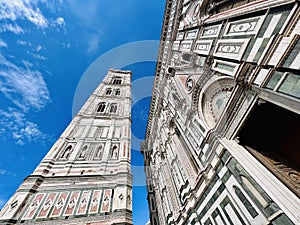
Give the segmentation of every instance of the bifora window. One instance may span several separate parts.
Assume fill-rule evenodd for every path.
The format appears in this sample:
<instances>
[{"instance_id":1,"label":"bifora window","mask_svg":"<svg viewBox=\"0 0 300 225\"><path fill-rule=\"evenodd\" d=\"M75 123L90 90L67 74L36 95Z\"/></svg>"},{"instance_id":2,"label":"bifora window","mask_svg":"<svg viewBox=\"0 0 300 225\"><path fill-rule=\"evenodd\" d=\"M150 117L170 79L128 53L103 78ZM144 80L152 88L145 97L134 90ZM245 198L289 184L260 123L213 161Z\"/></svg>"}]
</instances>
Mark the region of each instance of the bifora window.
<instances>
[{"instance_id":1,"label":"bifora window","mask_svg":"<svg viewBox=\"0 0 300 225\"><path fill-rule=\"evenodd\" d=\"M112 81L113 84L121 84L122 82L122 81L121 77L114 77Z\"/></svg>"},{"instance_id":2,"label":"bifora window","mask_svg":"<svg viewBox=\"0 0 300 225\"><path fill-rule=\"evenodd\" d=\"M104 112L105 111L106 103L104 102L102 102L98 105L97 112Z\"/></svg>"},{"instance_id":3,"label":"bifora window","mask_svg":"<svg viewBox=\"0 0 300 225\"><path fill-rule=\"evenodd\" d=\"M115 103L111 104L110 109L110 113L116 113L117 111L117 105L118 104Z\"/></svg>"},{"instance_id":4,"label":"bifora window","mask_svg":"<svg viewBox=\"0 0 300 225\"><path fill-rule=\"evenodd\" d=\"M120 95L120 89L116 89L114 93L117 97L118 96Z\"/></svg>"},{"instance_id":5,"label":"bifora window","mask_svg":"<svg viewBox=\"0 0 300 225\"><path fill-rule=\"evenodd\" d=\"M107 88L105 94L107 95L111 95L112 93L112 89L111 88Z\"/></svg>"}]
</instances>

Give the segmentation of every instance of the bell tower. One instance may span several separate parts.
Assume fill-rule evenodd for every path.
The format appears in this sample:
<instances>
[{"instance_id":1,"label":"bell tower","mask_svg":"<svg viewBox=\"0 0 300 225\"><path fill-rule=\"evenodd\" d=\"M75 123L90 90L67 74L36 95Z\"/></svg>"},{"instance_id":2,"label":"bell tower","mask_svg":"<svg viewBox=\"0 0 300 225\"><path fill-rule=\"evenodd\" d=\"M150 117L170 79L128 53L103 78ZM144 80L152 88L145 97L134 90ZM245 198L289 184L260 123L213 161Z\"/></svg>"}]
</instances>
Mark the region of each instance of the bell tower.
<instances>
[{"instance_id":1,"label":"bell tower","mask_svg":"<svg viewBox=\"0 0 300 225\"><path fill-rule=\"evenodd\" d=\"M110 69L107 75L68 126L32 174L27 177L4 207L0 213L0 224L54 224L106 225L115 224L132 224L132 178L130 166L131 89L131 72Z\"/></svg>"}]
</instances>

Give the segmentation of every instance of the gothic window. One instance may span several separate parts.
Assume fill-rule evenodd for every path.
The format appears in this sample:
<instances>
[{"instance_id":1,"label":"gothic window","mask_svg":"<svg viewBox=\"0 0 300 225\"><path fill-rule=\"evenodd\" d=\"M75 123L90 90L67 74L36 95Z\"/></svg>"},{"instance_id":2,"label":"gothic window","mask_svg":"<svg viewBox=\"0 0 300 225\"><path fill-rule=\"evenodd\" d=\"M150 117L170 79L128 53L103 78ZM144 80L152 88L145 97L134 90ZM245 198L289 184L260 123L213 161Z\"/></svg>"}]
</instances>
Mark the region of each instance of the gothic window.
<instances>
[{"instance_id":1,"label":"gothic window","mask_svg":"<svg viewBox=\"0 0 300 225\"><path fill-rule=\"evenodd\" d=\"M120 95L120 89L116 89L114 93L117 97L118 96Z\"/></svg>"},{"instance_id":2,"label":"gothic window","mask_svg":"<svg viewBox=\"0 0 300 225\"><path fill-rule=\"evenodd\" d=\"M116 113L117 111L117 105L118 104L114 103L110 105L110 113Z\"/></svg>"},{"instance_id":3,"label":"gothic window","mask_svg":"<svg viewBox=\"0 0 300 225\"><path fill-rule=\"evenodd\" d=\"M62 155L61 158L65 159L69 159L67 158L69 157L71 153L72 147L70 144L65 150Z\"/></svg>"},{"instance_id":4,"label":"gothic window","mask_svg":"<svg viewBox=\"0 0 300 225\"><path fill-rule=\"evenodd\" d=\"M112 93L112 89L111 88L107 88L105 94L107 95L111 95Z\"/></svg>"},{"instance_id":5,"label":"gothic window","mask_svg":"<svg viewBox=\"0 0 300 225\"><path fill-rule=\"evenodd\" d=\"M112 149L111 150L111 158L114 159L118 159L119 151L118 150L118 146L117 145L113 145Z\"/></svg>"},{"instance_id":6,"label":"gothic window","mask_svg":"<svg viewBox=\"0 0 300 225\"><path fill-rule=\"evenodd\" d=\"M106 103L104 102L102 102L98 105L97 112L103 113L104 112L106 107Z\"/></svg>"},{"instance_id":7,"label":"gothic window","mask_svg":"<svg viewBox=\"0 0 300 225\"><path fill-rule=\"evenodd\" d=\"M114 77L112 81L112 84L117 84L118 85L122 83L122 81L121 77Z\"/></svg>"}]
</instances>

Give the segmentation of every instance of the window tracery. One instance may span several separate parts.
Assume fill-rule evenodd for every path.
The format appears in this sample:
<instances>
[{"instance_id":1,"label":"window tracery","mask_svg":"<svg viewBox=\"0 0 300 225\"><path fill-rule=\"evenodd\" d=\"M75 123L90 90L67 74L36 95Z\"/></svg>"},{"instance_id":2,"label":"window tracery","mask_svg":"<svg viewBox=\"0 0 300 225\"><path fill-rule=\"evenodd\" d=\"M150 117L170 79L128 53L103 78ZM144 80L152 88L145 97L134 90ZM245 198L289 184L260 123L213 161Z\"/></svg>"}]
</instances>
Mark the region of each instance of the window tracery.
<instances>
[{"instance_id":1,"label":"window tracery","mask_svg":"<svg viewBox=\"0 0 300 225\"><path fill-rule=\"evenodd\" d=\"M111 95L112 93L112 89L111 88L107 88L105 94L107 95Z\"/></svg>"},{"instance_id":2,"label":"window tracery","mask_svg":"<svg viewBox=\"0 0 300 225\"><path fill-rule=\"evenodd\" d=\"M97 112L103 113L104 112L106 107L106 103L104 102L102 102L98 105Z\"/></svg>"},{"instance_id":3,"label":"window tracery","mask_svg":"<svg viewBox=\"0 0 300 225\"><path fill-rule=\"evenodd\" d=\"M118 85L122 84L122 78L120 77L114 77L112 80L112 84L114 84Z\"/></svg>"},{"instance_id":4,"label":"window tracery","mask_svg":"<svg viewBox=\"0 0 300 225\"><path fill-rule=\"evenodd\" d=\"M114 92L114 95L119 96L120 94L120 89L116 89Z\"/></svg>"},{"instance_id":5,"label":"window tracery","mask_svg":"<svg viewBox=\"0 0 300 225\"><path fill-rule=\"evenodd\" d=\"M110 106L110 111L108 112L112 113L116 113L117 112L117 108L118 108L116 103L112 103Z\"/></svg>"}]
</instances>

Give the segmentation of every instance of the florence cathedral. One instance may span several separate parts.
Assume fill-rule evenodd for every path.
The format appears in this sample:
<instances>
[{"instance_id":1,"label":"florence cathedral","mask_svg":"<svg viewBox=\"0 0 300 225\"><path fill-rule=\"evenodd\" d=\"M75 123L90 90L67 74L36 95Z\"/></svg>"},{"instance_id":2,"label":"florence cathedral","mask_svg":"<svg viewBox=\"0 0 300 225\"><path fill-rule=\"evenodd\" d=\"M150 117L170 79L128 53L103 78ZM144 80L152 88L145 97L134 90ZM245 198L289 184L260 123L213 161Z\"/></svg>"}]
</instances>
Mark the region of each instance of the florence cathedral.
<instances>
[{"instance_id":1,"label":"florence cathedral","mask_svg":"<svg viewBox=\"0 0 300 225\"><path fill-rule=\"evenodd\" d=\"M167 0L166 4L151 102L145 139L141 146L141 150L144 160L151 225L251 225L300 225L300 219L300 90L300 24L299 1L295 0Z\"/></svg>"},{"instance_id":2,"label":"florence cathedral","mask_svg":"<svg viewBox=\"0 0 300 225\"><path fill-rule=\"evenodd\" d=\"M0 224L58 225L128 225L132 224L132 178L130 164L130 139L131 117L131 72L111 69L75 117L32 174L27 177L15 193L0 212Z\"/></svg>"}]
</instances>

